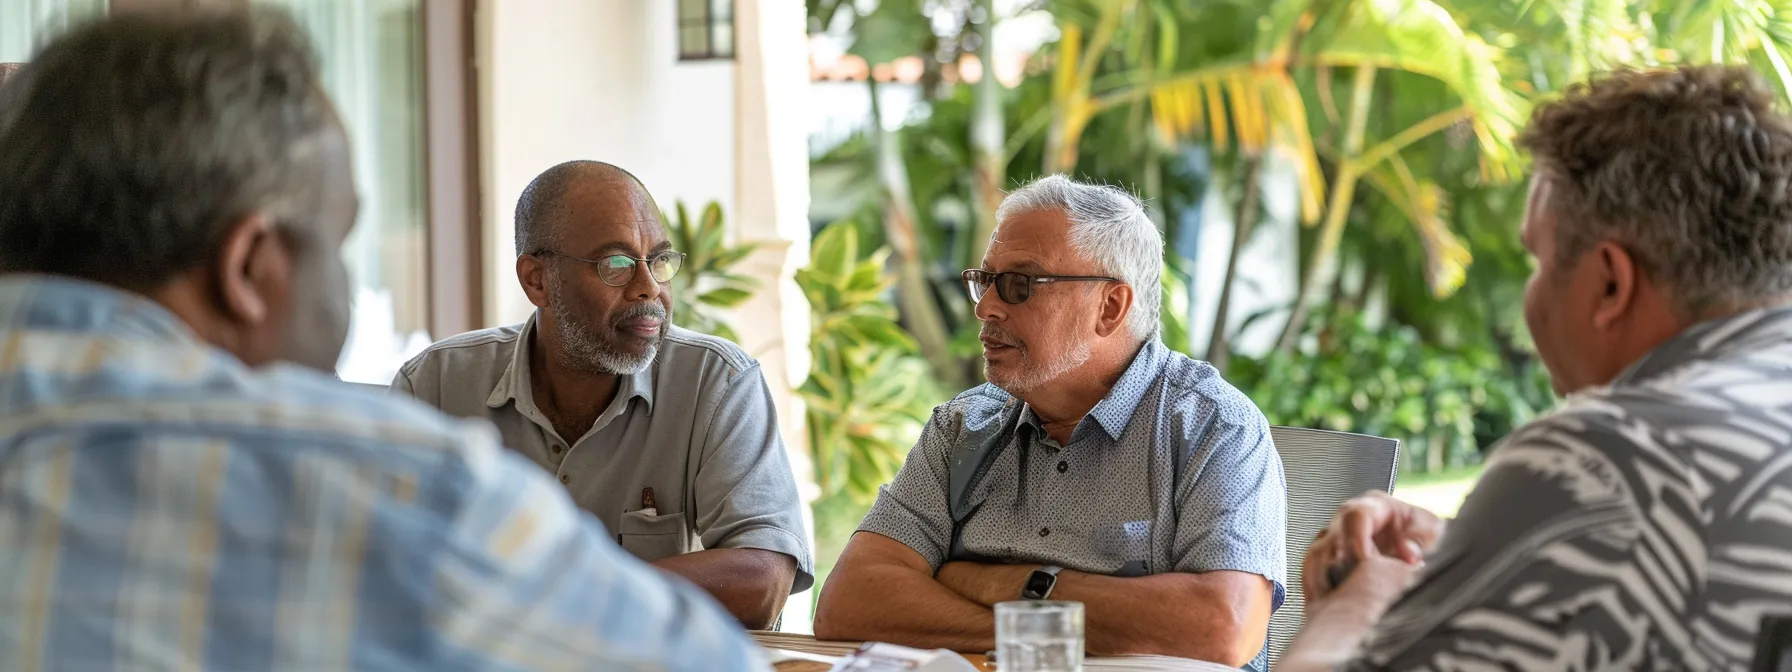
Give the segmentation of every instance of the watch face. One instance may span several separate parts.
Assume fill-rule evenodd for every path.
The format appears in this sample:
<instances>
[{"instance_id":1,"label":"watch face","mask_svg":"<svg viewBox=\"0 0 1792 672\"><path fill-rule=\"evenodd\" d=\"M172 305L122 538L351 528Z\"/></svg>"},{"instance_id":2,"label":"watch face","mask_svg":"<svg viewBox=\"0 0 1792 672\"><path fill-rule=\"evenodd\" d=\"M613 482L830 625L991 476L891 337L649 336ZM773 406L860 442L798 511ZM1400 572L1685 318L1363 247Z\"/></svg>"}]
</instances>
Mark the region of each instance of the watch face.
<instances>
[{"instance_id":1,"label":"watch face","mask_svg":"<svg viewBox=\"0 0 1792 672\"><path fill-rule=\"evenodd\" d=\"M1043 599L1056 581L1053 575L1039 571L1035 571L1030 575L1025 587L1025 596L1034 599Z\"/></svg>"}]
</instances>

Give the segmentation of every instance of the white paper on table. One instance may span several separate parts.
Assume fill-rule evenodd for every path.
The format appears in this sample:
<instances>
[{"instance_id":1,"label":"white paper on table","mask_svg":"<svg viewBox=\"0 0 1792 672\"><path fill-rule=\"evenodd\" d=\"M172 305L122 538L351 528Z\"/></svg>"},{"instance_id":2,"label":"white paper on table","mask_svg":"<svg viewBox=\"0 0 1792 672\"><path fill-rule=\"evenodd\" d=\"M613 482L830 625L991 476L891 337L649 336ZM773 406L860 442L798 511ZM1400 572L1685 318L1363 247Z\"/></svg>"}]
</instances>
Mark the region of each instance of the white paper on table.
<instances>
[{"instance_id":1,"label":"white paper on table","mask_svg":"<svg viewBox=\"0 0 1792 672\"><path fill-rule=\"evenodd\" d=\"M1128 672L1139 671L1174 672L1213 672L1234 671L1238 669L1219 664L1183 658L1154 655L1127 655L1121 656L1094 658L1086 658L1083 666L1084 672Z\"/></svg>"},{"instance_id":2,"label":"white paper on table","mask_svg":"<svg viewBox=\"0 0 1792 672\"><path fill-rule=\"evenodd\" d=\"M765 648L765 652L769 663L774 664L790 661L804 661L822 663L833 665L838 664L843 658L835 656L827 656L798 651L773 648Z\"/></svg>"},{"instance_id":3,"label":"white paper on table","mask_svg":"<svg viewBox=\"0 0 1792 672\"><path fill-rule=\"evenodd\" d=\"M883 643L869 643L863 649L838 660L831 672L979 672L967 660L953 652L942 649L929 651Z\"/></svg>"}]
</instances>

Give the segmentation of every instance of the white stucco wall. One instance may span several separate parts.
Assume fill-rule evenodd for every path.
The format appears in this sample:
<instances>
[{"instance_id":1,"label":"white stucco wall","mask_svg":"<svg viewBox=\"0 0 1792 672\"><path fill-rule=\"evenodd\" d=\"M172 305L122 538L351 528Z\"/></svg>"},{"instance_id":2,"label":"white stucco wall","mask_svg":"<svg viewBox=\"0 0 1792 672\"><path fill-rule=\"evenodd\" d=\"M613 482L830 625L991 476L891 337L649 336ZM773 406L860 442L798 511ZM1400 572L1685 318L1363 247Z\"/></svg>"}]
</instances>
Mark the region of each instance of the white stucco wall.
<instances>
[{"instance_id":1,"label":"white stucco wall","mask_svg":"<svg viewBox=\"0 0 1792 672\"><path fill-rule=\"evenodd\" d=\"M562 161L591 158L619 165L641 178L663 209L682 199L693 211L712 199L721 202L732 239L761 245L739 270L759 280L763 289L737 311L733 324L745 349L759 360L780 416L780 428L805 501L815 493L805 440L803 407L794 391L808 373L809 306L791 278L808 259L808 157L804 117L809 92L805 9L795 0L736 0L736 61L678 62L675 3L670 0L481 0L475 24L479 69L480 140L487 274L487 321L493 325L520 322L533 310L514 279L513 213L518 195L538 173ZM810 594L789 600L782 623L787 631L808 631Z\"/></svg>"},{"instance_id":2,"label":"white stucco wall","mask_svg":"<svg viewBox=\"0 0 1792 672\"><path fill-rule=\"evenodd\" d=\"M735 64L731 61L681 62L677 58L674 3L651 0L487 0L479 4L476 26L479 60L480 124L488 273L487 318L493 325L520 322L532 309L514 280L513 212L518 196L531 179L550 166L572 159L594 159L616 164L637 175L666 209L678 198L695 208L710 200L720 200L726 213L736 212Z\"/></svg>"}]
</instances>

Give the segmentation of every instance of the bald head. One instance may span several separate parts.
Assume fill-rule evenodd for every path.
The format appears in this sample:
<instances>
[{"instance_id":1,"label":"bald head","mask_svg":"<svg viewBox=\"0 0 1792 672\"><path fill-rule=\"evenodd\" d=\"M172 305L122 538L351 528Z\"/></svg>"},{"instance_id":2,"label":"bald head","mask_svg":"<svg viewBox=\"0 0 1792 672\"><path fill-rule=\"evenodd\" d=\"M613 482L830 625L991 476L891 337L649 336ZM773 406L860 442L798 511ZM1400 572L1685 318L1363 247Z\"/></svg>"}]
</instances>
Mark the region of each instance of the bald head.
<instances>
[{"instance_id":1,"label":"bald head","mask_svg":"<svg viewBox=\"0 0 1792 672\"><path fill-rule=\"evenodd\" d=\"M520 195L516 212L517 275L525 293L537 308L538 341L552 366L567 374L636 374L653 362L659 340L671 323L671 296L664 281L647 272L639 272L643 265L618 259L645 260L672 250L655 201L638 179L614 165L591 161L575 161L554 166L537 177ZM622 275L598 269L625 270Z\"/></svg>"},{"instance_id":2,"label":"bald head","mask_svg":"<svg viewBox=\"0 0 1792 672\"><path fill-rule=\"evenodd\" d=\"M538 175L524 190L518 200L515 213L515 238L516 252L519 256L550 249L564 237L563 225L573 213L573 200L568 197L576 190L590 189L595 192L577 200L584 205L608 209L612 207L624 212L638 210L642 204L653 207L645 187L638 178L620 167L598 161L578 160L558 164Z\"/></svg>"}]
</instances>

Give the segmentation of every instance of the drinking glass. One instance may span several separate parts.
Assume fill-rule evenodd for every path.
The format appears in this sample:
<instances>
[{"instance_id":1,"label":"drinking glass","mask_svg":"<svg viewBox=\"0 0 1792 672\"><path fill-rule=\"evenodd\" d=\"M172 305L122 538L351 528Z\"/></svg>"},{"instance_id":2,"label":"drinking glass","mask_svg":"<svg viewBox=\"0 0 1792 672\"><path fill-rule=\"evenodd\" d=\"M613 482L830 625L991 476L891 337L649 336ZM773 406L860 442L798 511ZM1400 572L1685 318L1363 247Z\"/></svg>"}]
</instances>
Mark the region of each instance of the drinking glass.
<instances>
[{"instance_id":1,"label":"drinking glass","mask_svg":"<svg viewBox=\"0 0 1792 672\"><path fill-rule=\"evenodd\" d=\"M999 672L1081 672L1084 650L1084 605L1079 602L1049 601L1011 601L997 604L995 608L996 630L996 661Z\"/></svg>"}]
</instances>

